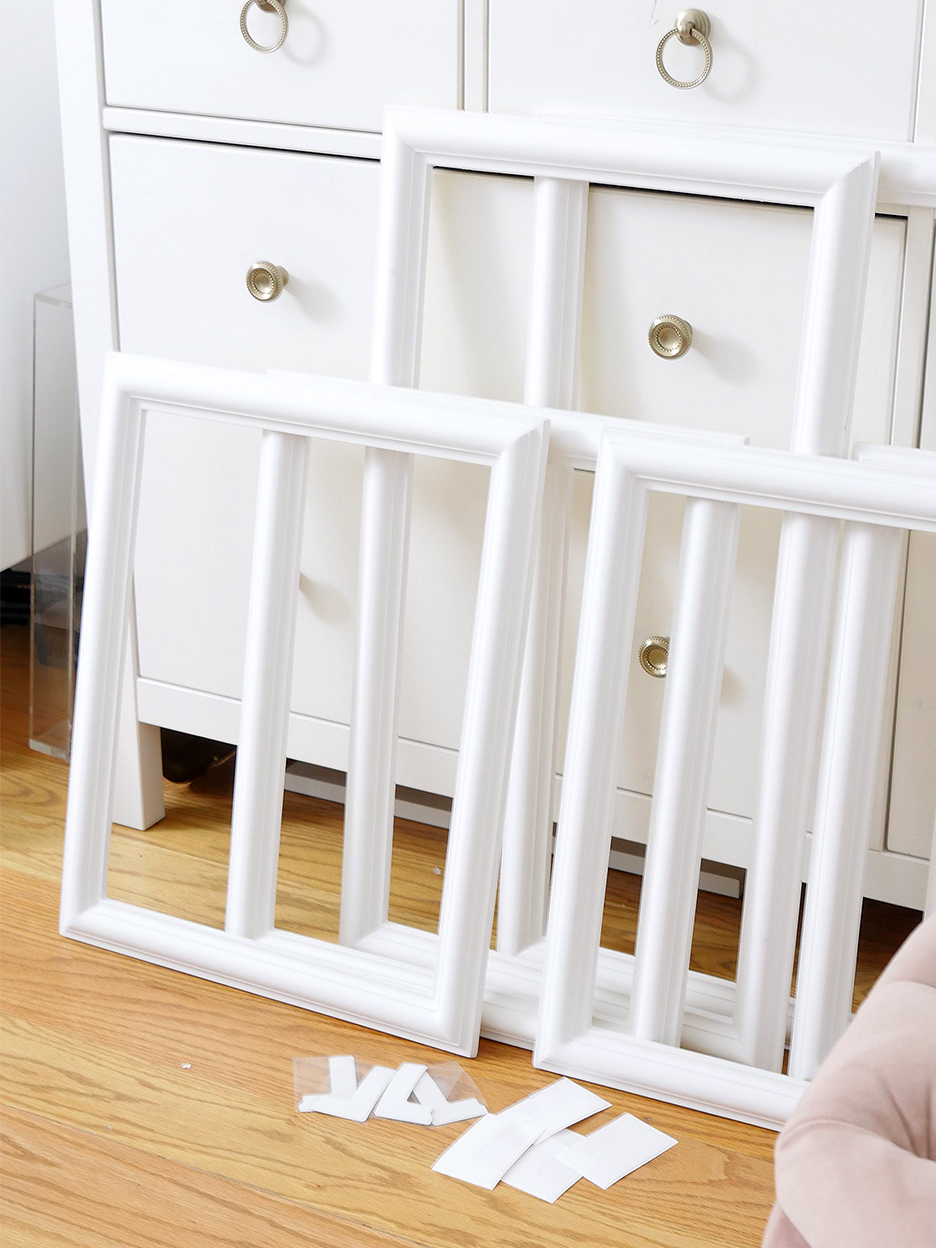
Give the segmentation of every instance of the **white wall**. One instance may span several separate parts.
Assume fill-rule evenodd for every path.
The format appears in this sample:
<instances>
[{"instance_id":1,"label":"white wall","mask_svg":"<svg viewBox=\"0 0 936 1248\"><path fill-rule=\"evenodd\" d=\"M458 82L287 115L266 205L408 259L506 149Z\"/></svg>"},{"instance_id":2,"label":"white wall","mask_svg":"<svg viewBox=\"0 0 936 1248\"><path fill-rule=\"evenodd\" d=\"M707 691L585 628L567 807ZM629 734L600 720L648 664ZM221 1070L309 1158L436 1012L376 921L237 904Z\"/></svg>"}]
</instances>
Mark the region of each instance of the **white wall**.
<instances>
[{"instance_id":1,"label":"white wall","mask_svg":"<svg viewBox=\"0 0 936 1248\"><path fill-rule=\"evenodd\" d=\"M32 367L32 294L68 281L68 260L52 9L52 0L0 0L0 569L18 562L30 553L30 514Z\"/></svg>"}]
</instances>

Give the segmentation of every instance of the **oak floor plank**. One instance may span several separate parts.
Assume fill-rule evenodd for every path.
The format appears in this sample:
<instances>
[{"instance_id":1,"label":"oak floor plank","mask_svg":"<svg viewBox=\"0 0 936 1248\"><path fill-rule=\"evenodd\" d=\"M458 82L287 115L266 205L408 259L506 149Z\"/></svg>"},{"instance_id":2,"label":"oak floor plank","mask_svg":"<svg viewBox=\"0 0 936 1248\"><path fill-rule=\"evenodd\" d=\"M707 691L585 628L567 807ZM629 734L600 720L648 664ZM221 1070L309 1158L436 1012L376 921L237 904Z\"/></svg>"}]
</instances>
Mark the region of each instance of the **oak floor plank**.
<instances>
[{"instance_id":1,"label":"oak floor plank","mask_svg":"<svg viewBox=\"0 0 936 1248\"><path fill-rule=\"evenodd\" d=\"M144 1153L84 1131L61 1126L31 1114L6 1110L0 1130L0 1174L3 1184L3 1242L7 1248L129 1248L179 1248L180 1244L209 1248L281 1248L285 1245L313 1248L414 1248L420 1241L393 1237L323 1215L310 1207Z\"/></svg>"}]
</instances>

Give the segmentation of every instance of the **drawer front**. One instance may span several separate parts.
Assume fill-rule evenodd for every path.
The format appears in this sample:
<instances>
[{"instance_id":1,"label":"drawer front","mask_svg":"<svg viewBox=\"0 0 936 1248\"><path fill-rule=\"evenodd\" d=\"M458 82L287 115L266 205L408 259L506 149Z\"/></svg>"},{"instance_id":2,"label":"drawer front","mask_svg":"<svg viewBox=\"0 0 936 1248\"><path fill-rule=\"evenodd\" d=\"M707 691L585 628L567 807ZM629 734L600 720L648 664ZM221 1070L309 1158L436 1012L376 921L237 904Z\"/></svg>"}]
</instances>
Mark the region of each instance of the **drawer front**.
<instances>
[{"instance_id":1,"label":"drawer front","mask_svg":"<svg viewBox=\"0 0 936 1248\"><path fill-rule=\"evenodd\" d=\"M252 49L243 38L239 24L240 0L200 0L193 5L169 7L146 0L101 0L106 96L108 105L352 129L379 131L383 108L388 102L457 107L459 75L459 5L456 0L414 0L404 5L383 4L376 0L284 0L289 29L281 48L267 55ZM247 14L248 33L259 44L270 45L280 36L280 18L253 4Z\"/></svg>"},{"instance_id":2,"label":"drawer front","mask_svg":"<svg viewBox=\"0 0 936 1248\"><path fill-rule=\"evenodd\" d=\"M933 622L936 617L936 535L913 534L910 538L900 657L901 661L899 680L887 832L887 849L899 853L928 859L933 851L936 819L936 651Z\"/></svg>"},{"instance_id":3,"label":"drawer front","mask_svg":"<svg viewBox=\"0 0 936 1248\"><path fill-rule=\"evenodd\" d=\"M893 852L931 859L936 852L936 652L934 624L936 617L936 535L918 533L910 534L900 656L900 665L887 831L887 848ZM936 273L931 293L928 347L920 446L936 453Z\"/></svg>"},{"instance_id":4,"label":"drawer front","mask_svg":"<svg viewBox=\"0 0 936 1248\"><path fill-rule=\"evenodd\" d=\"M885 10L871 0L848 6L791 0L778 10L742 0L722 0L706 11L711 23L712 66L707 79L699 86L686 91L667 85L656 68L655 55L660 39L672 28L679 6L621 4L619 0L595 0L574 6L567 0L490 0L490 109L497 112L599 114L773 128L896 140L911 138L922 0L897 0ZM668 40L663 53L665 69L676 79L692 81L705 65L699 46L685 46L675 37Z\"/></svg>"},{"instance_id":5,"label":"drawer front","mask_svg":"<svg viewBox=\"0 0 936 1248\"><path fill-rule=\"evenodd\" d=\"M737 433L759 445L786 448L790 443L812 226L811 210L694 197L593 188L589 200L581 363L580 408L624 417ZM879 217L874 229L866 316L860 356L854 426L854 439L888 441L906 224L903 218ZM673 313L692 326L691 347L681 358L661 358L649 347L648 330L654 320Z\"/></svg>"},{"instance_id":6,"label":"drawer front","mask_svg":"<svg viewBox=\"0 0 936 1248\"><path fill-rule=\"evenodd\" d=\"M299 368L363 378L367 367L376 221L378 167L371 162L120 135L110 139L115 252L121 349L189 361L252 369ZM288 274L288 285L277 299L263 303L250 295L245 276L258 259L284 267Z\"/></svg>"}]
</instances>

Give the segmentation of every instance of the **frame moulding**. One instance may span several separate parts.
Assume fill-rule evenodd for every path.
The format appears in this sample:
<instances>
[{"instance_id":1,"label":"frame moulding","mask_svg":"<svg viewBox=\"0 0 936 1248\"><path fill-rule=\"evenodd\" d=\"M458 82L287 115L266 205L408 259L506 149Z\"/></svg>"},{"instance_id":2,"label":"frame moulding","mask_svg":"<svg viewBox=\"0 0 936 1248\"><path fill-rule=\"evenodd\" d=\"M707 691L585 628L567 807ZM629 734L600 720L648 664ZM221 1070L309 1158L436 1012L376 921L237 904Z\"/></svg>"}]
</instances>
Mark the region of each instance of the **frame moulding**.
<instances>
[{"instance_id":1,"label":"frame moulding","mask_svg":"<svg viewBox=\"0 0 936 1248\"><path fill-rule=\"evenodd\" d=\"M108 360L84 604L63 869L61 928L64 935L468 1055L476 1052L487 950L492 920L509 757L547 445L547 418L521 407L408 392L322 378L278 378L112 354ZM285 764L306 451L310 438L336 440L389 456L427 455L485 464L491 475L462 739L436 946L431 966L417 967L274 928L275 892ZM164 412L261 428L262 441L238 760L235 778L225 931L218 930L106 897L116 735L145 426ZM375 722L396 674L387 668L358 690L357 712ZM392 775L357 778L361 793L385 783L392 795ZM360 605L361 636L381 603L364 600ZM388 580L404 581L405 560L384 568Z\"/></svg>"},{"instance_id":2,"label":"frame moulding","mask_svg":"<svg viewBox=\"0 0 936 1248\"><path fill-rule=\"evenodd\" d=\"M880 735L902 530L936 533L936 454L885 447L857 447L855 460L684 441L663 449L634 435L607 434L599 462L578 646L535 1055L535 1065L774 1128L785 1119L849 1018L874 775ZM740 979L719 1029L720 1041L703 1054L685 1051L699 1046L688 1009L683 1031L700 835L711 761L711 729L722 673L723 622L733 551L730 534L740 505L769 507L836 526L845 520L838 606L819 777L819 793L793 1022L789 1075L744 1059L745 993L758 979ZM648 493L656 489L688 497L676 629L685 664L674 646L664 703L655 798L664 816L651 825L629 1009L619 988L616 1013L596 985L615 758L628 680L626 654L633 628ZM783 1050L787 1027L789 969L784 948L777 944L763 952L759 972L784 1003L771 1040ZM813 771L806 751L792 772L781 741L768 735L761 766L794 792L809 790ZM746 897L743 928L763 929L777 902L754 891ZM790 838L785 847L781 871L801 871L801 844ZM781 919L795 926L800 891L798 887ZM707 673L704 681L680 679L691 664ZM806 603L824 588L814 579L804 589Z\"/></svg>"},{"instance_id":3,"label":"frame moulding","mask_svg":"<svg viewBox=\"0 0 936 1248\"><path fill-rule=\"evenodd\" d=\"M371 379L386 384L417 386L426 245L433 168L527 176L534 180L533 268L525 388L527 402L574 408L588 190L591 183L806 206L814 210L813 236L793 430L793 450L809 454L846 454L880 158L875 150L797 139L765 143L762 135L739 140L713 134L702 140L656 126L634 127L619 122L548 120L412 108L388 108L385 119ZM498 953L492 960L484 1033L528 1045L535 1029L536 985L548 876L560 635L568 538L571 466L594 468L601 429L580 417L552 422L549 469L509 791L499 903ZM789 527L781 542L781 559L791 591L778 599L772 667L775 688L782 688L788 670L801 661L791 620L798 610L798 584L816 583L816 566L829 560L831 529L826 519L800 518L797 533ZM343 902L343 938L368 949L393 948L396 956L428 957L427 941L419 934L404 937L387 922L385 852L349 886ZM410 469L404 461L381 460L369 481L369 513L391 559L403 557ZM723 996L705 977L692 983L701 1008L691 1042L721 1053L729 1019L705 1009L711 995ZM818 712L818 699L806 697L781 723L782 747L794 754ZM776 849L788 834L789 812L782 810L752 870L762 881L770 877ZM744 1043L763 1065L764 1031L755 1020ZM391 664L400 633L387 629L379 662ZM781 879L776 910L785 914L787 897L800 884L791 877ZM647 432L639 423L605 419L604 426L635 432L638 442ZM789 1001L772 986L771 1008L786 1015ZM392 771L392 759L367 751L372 767ZM399 622L402 603L385 601L387 618ZM756 930L746 940L745 967L761 935ZM825 612L831 609L831 586L824 582ZM373 828L362 833L363 844L373 844ZM608 965L609 985L618 970Z\"/></svg>"}]
</instances>

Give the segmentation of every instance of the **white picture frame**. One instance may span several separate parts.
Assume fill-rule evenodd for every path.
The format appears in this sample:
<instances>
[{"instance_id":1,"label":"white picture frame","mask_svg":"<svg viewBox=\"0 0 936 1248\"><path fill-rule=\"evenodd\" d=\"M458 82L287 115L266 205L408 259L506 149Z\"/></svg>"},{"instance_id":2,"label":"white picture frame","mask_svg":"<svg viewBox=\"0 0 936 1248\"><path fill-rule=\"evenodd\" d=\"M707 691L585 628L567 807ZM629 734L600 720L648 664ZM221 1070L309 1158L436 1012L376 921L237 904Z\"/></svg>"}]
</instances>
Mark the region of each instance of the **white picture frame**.
<instances>
[{"instance_id":1,"label":"white picture frame","mask_svg":"<svg viewBox=\"0 0 936 1248\"><path fill-rule=\"evenodd\" d=\"M617 121L531 118L391 106L385 113L371 379L382 384L417 386L432 170L439 168L524 176L534 179L533 255L524 398L529 405L575 408L589 184L597 184L801 206L814 209L814 224L791 450L841 456L847 451L880 157L874 150L681 135ZM525 654L499 886L497 953L490 960L482 1034L532 1047L542 970L557 762L555 730L573 466L594 468L597 438L583 457L583 428L554 419L532 610ZM818 713L819 657L815 648L804 651L796 614L804 588L819 586L819 612L831 610L831 584L821 576L832 549L819 524L807 521L782 533L780 563L788 592L778 596L767 694L769 718L796 670L804 674L790 715L775 718L782 738L769 746L792 759ZM764 928L745 933L744 975L752 960L748 952L768 940L792 967L795 930L786 917L801 880L782 869L787 842L806 843L804 810L791 801L774 806L761 794L757 858L748 875L770 894L757 912ZM381 842L386 812L350 821L350 834L361 844L362 871L344 882L341 939L373 950L394 948L397 956L426 957L425 942L417 937L408 954L387 921L388 855ZM411 469L406 460L373 454L363 519L391 563L405 547ZM698 1044L718 1051L722 1016L734 1013L732 987L706 976L693 978L690 996L698 1006ZM753 976L761 995L750 1015L746 1045L757 1062L780 1062L771 1045L775 1018L789 1007L785 993ZM351 742L371 770L393 775L396 703L392 698L384 710L394 729ZM365 653L386 663L399 643L402 601L383 597L384 616L395 623L373 638ZM366 805L349 784L348 805L360 812ZM365 569L361 592L381 592L377 574L369 587ZM640 423L606 421L640 431ZM706 1020L717 1015L711 1041Z\"/></svg>"},{"instance_id":2,"label":"white picture frame","mask_svg":"<svg viewBox=\"0 0 936 1248\"><path fill-rule=\"evenodd\" d=\"M548 423L541 414L512 405L436 396L321 378L279 378L113 354L107 365L84 601L63 866L61 932L65 936L467 1055L476 1052L486 957L491 930L510 748L547 446ZM434 956L422 967L390 962L382 956L275 929L275 897L307 450L310 439L338 440L391 456L429 455L488 465L490 485L458 774ZM225 926L223 931L106 897L117 721L132 583L132 561L145 425L169 412L263 430L233 808ZM396 676L395 660L356 689L356 714L373 722ZM379 629L380 600L363 598L358 605L363 640ZM387 582L405 580L405 557L382 567ZM379 777L365 777L356 788L377 805ZM364 531L361 562L378 559Z\"/></svg>"},{"instance_id":3,"label":"white picture frame","mask_svg":"<svg viewBox=\"0 0 936 1248\"><path fill-rule=\"evenodd\" d=\"M858 448L856 461L748 447L720 447L687 440L667 446L630 434L607 433L599 461L587 558L534 1063L540 1067L765 1126L780 1126L850 1017L863 884L903 529L936 532L936 453L880 447ZM836 540L843 520L837 618L833 634L824 730L802 743L795 770L778 734L766 729L762 787L810 795L815 750L821 745L819 785L788 1074L745 1062L746 984L739 979L732 1010L699 1035L684 1012L698 873L739 506L776 507L791 519L826 526ZM680 579L671 641L635 959L602 952L620 965L618 993L595 992L616 761L622 726L648 495L654 489L687 497ZM759 970L788 1002L789 971L774 947L763 950ZM764 892L748 893L741 927L763 925ZM792 839L783 849L783 873L801 871L802 844ZM814 582L795 606L808 616L823 587ZM782 1054L788 1026L785 1011L772 1038ZM799 889L784 920L797 924ZM819 627L815 645L825 657L828 634ZM788 689L785 706L796 708L795 690Z\"/></svg>"}]
</instances>

